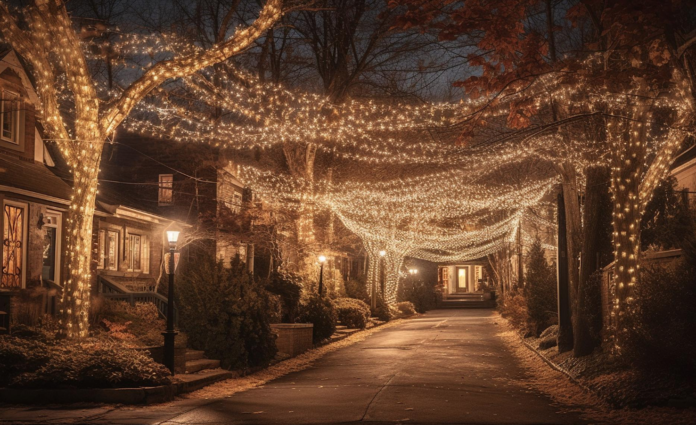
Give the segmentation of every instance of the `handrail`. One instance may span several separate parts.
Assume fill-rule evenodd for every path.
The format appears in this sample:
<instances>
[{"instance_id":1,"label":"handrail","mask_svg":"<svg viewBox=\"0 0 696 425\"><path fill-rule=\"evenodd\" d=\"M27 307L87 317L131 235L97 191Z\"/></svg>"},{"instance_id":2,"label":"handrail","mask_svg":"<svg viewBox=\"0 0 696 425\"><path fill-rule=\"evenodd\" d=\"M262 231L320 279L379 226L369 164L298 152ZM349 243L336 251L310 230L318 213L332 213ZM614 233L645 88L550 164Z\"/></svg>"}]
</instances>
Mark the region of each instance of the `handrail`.
<instances>
[{"instance_id":1,"label":"handrail","mask_svg":"<svg viewBox=\"0 0 696 425\"><path fill-rule=\"evenodd\" d=\"M137 292L131 291L124 287L101 276L98 276L99 287L99 291L104 298L127 301L131 305L135 305L136 302L149 302L155 304L161 316L166 319L167 308L169 300L161 294L154 292ZM175 322L177 321L178 311L175 304L174 309L174 314Z\"/></svg>"}]
</instances>

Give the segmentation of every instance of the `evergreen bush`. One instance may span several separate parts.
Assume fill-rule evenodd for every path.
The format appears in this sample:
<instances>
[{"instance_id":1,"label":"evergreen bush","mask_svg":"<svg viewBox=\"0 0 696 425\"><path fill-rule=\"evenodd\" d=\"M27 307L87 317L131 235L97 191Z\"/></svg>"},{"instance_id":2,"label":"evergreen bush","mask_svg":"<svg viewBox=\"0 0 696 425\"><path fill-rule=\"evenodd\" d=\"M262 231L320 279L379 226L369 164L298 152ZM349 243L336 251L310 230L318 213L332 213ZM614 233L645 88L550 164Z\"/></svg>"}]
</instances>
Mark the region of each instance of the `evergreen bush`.
<instances>
[{"instance_id":1,"label":"evergreen bush","mask_svg":"<svg viewBox=\"0 0 696 425\"><path fill-rule=\"evenodd\" d=\"M208 357L220 360L222 367L235 369L267 365L276 355L275 337L270 326L270 321L273 304L271 297L262 284L255 281L244 265L236 258L232 261L229 269L224 267L222 262L216 262L211 255L199 254L189 264L186 270L177 282L177 297L179 309L179 324L187 333L190 347L204 351Z\"/></svg>"},{"instance_id":2,"label":"evergreen bush","mask_svg":"<svg viewBox=\"0 0 696 425\"><path fill-rule=\"evenodd\" d=\"M370 308L366 303L360 300L351 298L339 298L333 301L337 314L338 320L344 325L350 328L365 329L370 319Z\"/></svg>"},{"instance_id":3,"label":"evergreen bush","mask_svg":"<svg viewBox=\"0 0 696 425\"><path fill-rule=\"evenodd\" d=\"M410 276L404 280L400 286L398 294L398 300L412 303L418 313L424 313L429 310L436 308L438 300L438 296L436 288L432 282L427 282L418 277Z\"/></svg>"},{"instance_id":4,"label":"evergreen bush","mask_svg":"<svg viewBox=\"0 0 696 425\"><path fill-rule=\"evenodd\" d=\"M412 303L408 301L404 301L403 302L399 302L396 306L399 312L401 317L407 317L416 314L416 309L413 303Z\"/></svg>"},{"instance_id":5,"label":"evergreen bush","mask_svg":"<svg viewBox=\"0 0 696 425\"><path fill-rule=\"evenodd\" d=\"M301 277L294 273L289 273L273 272L266 284L266 289L270 292L279 296L282 307L281 321L285 323L294 323L297 316L301 297L302 287L303 287Z\"/></svg>"},{"instance_id":6,"label":"evergreen bush","mask_svg":"<svg viewBox=\"0 0 696 425\"><path fill-rule=\"evenodd\" d=\"M387 303L381 295L378 295L377 299L376 308L371 308L371 313L372 317L376 317L380 320L386 322L390 321L393 317L392 311Z\"/></svg>"},{"instance_id":7,"label":"evergreen bush","mask_svg":"<svg viewBox=\"0 0 696 425\"><path fill-rule=\"evenodd\" d=\"M337 313L331 300L327 297L313 293L301 304L298 322L303 323L313 323L313 342L316 344L330 337L335 331L338 318Z\"/></svg>"},{"instance_id":8,"label":"evergreen bush","mask_svg":"<svg viewBox=\"0 0 696 425\"><path fill-rule=\"evenodd\" d=\"M545 258L544 251L538 239L533 242L528 253L525 293L526 303L528 316L527 320L526 329L536 336L551 325L557 322L557 291L556 274Z\"/></svg>"},{"instance_id":9,"label":"evergreen bush","mask_svg":"<svg viewBox=\"0 0 696 425\"><path fill-rule=\"evenodd\" d=\"M366 283L364 278L352 278L345 282L344 286L347 297L356 299L369 303L369 296Z\"/></svg>"}]
</instances>

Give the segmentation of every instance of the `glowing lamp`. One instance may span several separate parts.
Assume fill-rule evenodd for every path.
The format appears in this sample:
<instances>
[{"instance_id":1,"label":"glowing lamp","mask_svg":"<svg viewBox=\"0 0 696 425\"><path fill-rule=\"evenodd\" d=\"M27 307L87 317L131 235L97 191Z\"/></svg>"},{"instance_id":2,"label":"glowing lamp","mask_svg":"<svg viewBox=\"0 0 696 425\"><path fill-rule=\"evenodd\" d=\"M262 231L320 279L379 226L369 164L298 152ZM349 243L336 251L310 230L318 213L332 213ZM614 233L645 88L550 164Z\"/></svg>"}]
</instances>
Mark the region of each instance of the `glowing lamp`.
<instances>
[{"instance_id":1,"label":"glowing lamp","mask_svg":"<svg viewBox=\"0 0 696 425\"><path fill-rule=\"evenodd\" d=\"M320 263L324 263L326 261L326 257L324 255L320 255L318 258L318 259Z\"/></svg>"},{"instance_id":2,"label":"glowing lamp","mask_svg":"<svg viewBox=\"0 0 696 425\"><path fill-rule=\"evenodd\" d=\"M382 250L380 250L379 253L380 256L383 257L386 255L386 251Z\"/></svg>"}]
</instances>

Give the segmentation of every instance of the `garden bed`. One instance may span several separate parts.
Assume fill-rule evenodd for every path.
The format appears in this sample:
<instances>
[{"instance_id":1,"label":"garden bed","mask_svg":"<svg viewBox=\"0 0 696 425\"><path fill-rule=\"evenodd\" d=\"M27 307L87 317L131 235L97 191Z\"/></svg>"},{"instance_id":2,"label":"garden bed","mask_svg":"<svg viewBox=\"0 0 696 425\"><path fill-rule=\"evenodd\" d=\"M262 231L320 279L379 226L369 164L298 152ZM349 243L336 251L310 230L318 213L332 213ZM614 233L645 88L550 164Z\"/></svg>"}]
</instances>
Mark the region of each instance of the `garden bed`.
<instances>
[{"instance_id":1,"label":"garden bed","mask_svg":"<svg viewBox=\"0 0 696 425\"><path fill-rule=\"evenodd\" d=\"M536 354L552 367L568 376L575 383L596 395L615 408L641 408L647 406L696 407L696 382L685 381L681 377L667 374L662 371L654 372L640 372L625 365L600 348L587 356L577 358L570 352L559 353L556 346L544 348L543 343L548 342L548 336L536 338L532 337L524 338L521 332L516 332L525 346Z\"/></svg>"}]
</instances>

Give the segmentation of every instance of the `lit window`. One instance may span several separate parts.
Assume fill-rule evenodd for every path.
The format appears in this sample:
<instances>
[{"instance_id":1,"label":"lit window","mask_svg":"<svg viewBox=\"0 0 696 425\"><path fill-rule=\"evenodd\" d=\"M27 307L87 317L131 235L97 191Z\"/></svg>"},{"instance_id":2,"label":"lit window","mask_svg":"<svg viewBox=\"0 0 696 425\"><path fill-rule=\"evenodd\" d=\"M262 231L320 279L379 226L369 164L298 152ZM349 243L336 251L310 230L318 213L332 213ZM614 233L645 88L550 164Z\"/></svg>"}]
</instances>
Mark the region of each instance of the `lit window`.
<instances>
[{"instance_id":1,"label":"lit window","mask_svg":"<svg viewBox=\"0 0 696 425\"><path fill-rule=\"evenodd\" d=\"M159 205L171 205L173 202L173 174L159 174L159 184L158 201Z\"/></svg>"},{"instance_id":2,"label":"lit window","mask_svg":"<svg viewBox=\"0 0 696 425\"><path fill-rule=\"evenodd\" d=\"M18 96L3 90L2 95L2 99L0 102L0 138L5 141L8 141L15 144L19 144L18 135L18 123L19 119Z\"/></svg>"},{"instance_id":3,"label":"lit window","mask_svg":"<svg viewBox=\"0 0 696 425\"><path fill-rule=\"evenodd\" d=\"M97 267L101 269L111 270L114 271L118 269L118 248L119 232L112 230L101 230L99 233L99 263Z\"/></svg>"},{"instance_id":4,"label":"lit window","mask_svg":"<svg viewBox=\"0 0 696 425\"><path fill-rule=\"evenodd\" d=\"M44 216L44 223L43 227L46 232L44 236L43 262L42 267L42 279L59 283L60 277L60 236L61 232L60 225L60 213L47 212Z\"/></svg>"},{"instance_id":5,"label":"lit window","mask_svg":"<svg viewBox=\"0 0 696 425\"><path fill-rule=\"evenodd\" d=\"M142 256L141 247L141 235L129 234L130 242L130 259L129 270L134 271L141 271L141 254Z\"/></svg>"},{"instance_id":6,"label":"lit window","mask_svg":"<svg viewBox=\"0 0 696 425\"><path fill-rule=\"evenodd\" d=\"M3 252L2 275L0 283L0 287L5 288L23 288L24 252L26 227L25 218L25 207L12 204L4 204L3 212L4 216L3 225Z\"/></svg>"}]
</instances>

